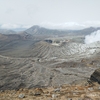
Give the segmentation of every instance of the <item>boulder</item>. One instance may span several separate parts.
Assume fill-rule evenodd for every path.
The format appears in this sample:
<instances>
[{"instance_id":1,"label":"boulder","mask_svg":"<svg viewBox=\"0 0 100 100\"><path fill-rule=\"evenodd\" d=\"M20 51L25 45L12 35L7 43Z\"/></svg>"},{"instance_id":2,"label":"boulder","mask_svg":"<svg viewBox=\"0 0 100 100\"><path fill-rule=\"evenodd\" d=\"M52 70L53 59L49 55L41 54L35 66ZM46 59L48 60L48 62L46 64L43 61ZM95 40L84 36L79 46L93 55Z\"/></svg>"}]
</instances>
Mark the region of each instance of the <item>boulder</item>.
<instances>
[{"instance_id":1,"label":"boulder","mask_svg":"<svg viewBox=\"0 0 100 100\"><path fill-rule=\"evenodd\" d=\"M98 82L100 85L100 68L98 69L96 69L93 73L90 78L91 81Z\"/></svg>"},{"instance_id":2,"label":"boulder","mask_svg":"<svg viewBox=\"0 0 100 100\"><path fill-rule=\"evenodd\" d=\"M44 93L42 89L38 88L36 88L34 92L35 97L36 96L40 95Z\"/></svg>"},{"instance_id":3,"label":"boulder","mask_svg":"<svg viewBox=\"0 0 100 100\"><path fill-rule=\"evenodd\" d=\"M25 98L25 94L19 94L19 96L18 97L22 99L23 98Z\"/></svg>"}]
</instances>

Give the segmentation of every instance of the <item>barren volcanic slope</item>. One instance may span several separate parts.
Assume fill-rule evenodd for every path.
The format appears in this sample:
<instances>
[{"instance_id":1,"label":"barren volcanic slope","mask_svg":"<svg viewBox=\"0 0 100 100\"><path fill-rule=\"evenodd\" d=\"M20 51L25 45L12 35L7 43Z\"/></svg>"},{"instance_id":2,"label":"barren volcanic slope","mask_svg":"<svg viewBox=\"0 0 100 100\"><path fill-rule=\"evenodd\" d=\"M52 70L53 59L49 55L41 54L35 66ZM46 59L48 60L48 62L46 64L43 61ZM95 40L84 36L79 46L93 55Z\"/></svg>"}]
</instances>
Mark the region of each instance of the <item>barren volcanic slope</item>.
<instances>
[{"instance_id":1,"label":"barren volcanic slope","mask_svg":"<svg viewBox=\"0 0 100 100\"><path fill-rule=\"evenodd\" d=\"M53 59L63 59L67 60L74 59L78 59L79 57L79 60L82 56L82 58L87 57L91 56L96 53L99 52L100 48L100 42L95 43L87 45L87 44L78 43L72 42L70 40L68 41L63 39L64 41L64 42L60 40L59 39L59 43L53 42L51 43L45 42L47 41L42 41L35 44L31 50L33 51L30 53L31 54L30 56L34 57L38 57L38 58L47 60L51 59L55 60ZM51 41L53 41L52 39ZM56 41L58 42L58 40ZM32 53L33 52L33 55ZM88 56L87 55L88 53Z\"/></svg>"},{"instance_id":2,"label":"barren volcanic slope","mask_svg":"<svg viewBox=\"0 0 100 100\"><path fill-rule=\"evenodd\" d=\"M13 58L2 56L0 56L0 89L16 89L28 87L27 88L37 87L46 86L53 86L61 84L77 83L83 80L85 80L90 77L91 73L93 73L94 70L99 67L99 62L100 58L95 58L89 59L91 60L86 59L75 61L76 60L72 61L63 62L61 61L51 61L39 62L38 59L26 58Z\"/></svg>"},{"instance_id":3,"label":"barren volcanic slope","mask_svg":"<svg viewBox=\"0 0 100 100\"><path fill-rule=\"evenodd\" d=\"M100 62L99 51L100 53L100 42L98 42L91 44L84 44L83 41L84 37L82 36L72 36L66 35L66 37L62 37L48 38L46 37L40 38L40 35L33 35L25 32L20 34L12 35L1 35L0 42L0 47L1 45L0 52L0 89L7 90L5 89L10 89L29 88L37 87L54 86L64 84L77 84L87 80L94 71L95 69L99 68Z\"/></svg>"}]
</instances>

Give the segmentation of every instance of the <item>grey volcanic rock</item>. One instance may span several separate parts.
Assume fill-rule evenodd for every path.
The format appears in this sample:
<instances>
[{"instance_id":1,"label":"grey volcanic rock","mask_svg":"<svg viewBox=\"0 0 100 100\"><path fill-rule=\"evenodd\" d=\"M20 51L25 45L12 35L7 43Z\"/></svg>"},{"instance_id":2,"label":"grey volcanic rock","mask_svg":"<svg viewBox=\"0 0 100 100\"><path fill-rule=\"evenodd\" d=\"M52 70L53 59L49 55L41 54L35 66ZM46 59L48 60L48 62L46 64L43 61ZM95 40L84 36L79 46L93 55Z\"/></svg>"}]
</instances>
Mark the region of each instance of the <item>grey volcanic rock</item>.
<instances>
[{"instance_id":1,"label":"grey volcanic rock","mask_svg":"<svg viewBox=\"0 0 100 100\"><path fill-rule=\"evenodd\" d=\"M13 58L2 56L0 56L0 88L1 90L12 89L29 88L38 87L55 86L61 84L70 84L75 82L79 80L83 80L89 78L89 77L97 67L90 67L90 68L84 63L81 64L81 61L80 63L76 61L75 61L72 66L72 62L68 61L70 62L63 63L63 68L62 66L62 62L57 61L53 61L39 62L34 58Z\"/></svg>"},{"instance_id":2,"label":"grey volcanic rock","mask_svg":"<svg viewBox=\"0 0 100 100\"><path fill-rule=\"evenodd\" d=\"M91 80L99 83L100 85L100 68L98 69L96 69L93 73L90 78Z\"/></svg>"},{"instance_id":3,"label":"grey volcanic rock","mask_svg":"<svg viewBox=\"0 0 100 100\"><path fill-rule=\"evenodd\" d=\"M87 45L85 44L80 43L76 43L69 41L57 41L55 44L55 41L49 42L44 40L29 46L26 47L29 48L25 50L24 53L19 51L21 56L21 52L23 54L25 54L23 58L19 57L19 58L7 56L0 55L0 88L1 90L12 89L29 88L38 87L57 86L64 84L71 84L76 83L80 81L85 80L90 77L94 70L98 68L100 63L99 64L100 60L99 55L96 56L99 58L95 58L96 53L100 53L100 44L99 42ZM11 54L17 52L15 51L17 50L13 49L10 55L13 55ZM26 46L27 45L26 39L23 44ZM28 57L25 57L25 55L28 55ZM4 48L1 49L4 51ZM5 50L9 50L7 49L5 48ZM6 53L6 52L7 51L3 52ZM84 57L84 61L83 59Z\"/></svg>"}]
</instances>

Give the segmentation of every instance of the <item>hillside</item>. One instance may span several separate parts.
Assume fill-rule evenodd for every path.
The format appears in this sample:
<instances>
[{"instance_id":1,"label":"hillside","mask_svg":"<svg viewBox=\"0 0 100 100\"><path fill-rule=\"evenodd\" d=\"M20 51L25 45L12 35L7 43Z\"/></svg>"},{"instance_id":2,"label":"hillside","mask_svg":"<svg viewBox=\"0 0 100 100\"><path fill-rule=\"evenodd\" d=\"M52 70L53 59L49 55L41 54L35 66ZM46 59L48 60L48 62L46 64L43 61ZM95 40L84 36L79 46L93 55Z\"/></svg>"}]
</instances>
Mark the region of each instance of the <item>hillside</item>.
<instances>
[{"instance_id":1,"label":"hillside","mask_svg":"<svg viewBox=\"0 0 100 100\"><path fill-rule=\"evenodd\" d=\"M13 89L38 87L45 86L45 87L50 86L54 86L60 84L71 84L79 82L83 81L81 80L86 80L92 74L94 70L98 68L99 60L100 60L99 56L95 56L100 52L100 44L99 42L87 45L86 44L78 43L74 43L70 41L68 41L64 42L58 41L62 43L55 44L55 42L49 43L46 41L41 41L29 46L29 43L31 44L32 42L22 42L25 43L24 45L20 43L20 48L19 50L14 49L15 47L19 49L19 45L18 47L15 46L13 49L14 50L7 52L11 49L3 49L5 50L1 52L2 54L0 57L0 74L1 72L0 77L1 81L0 88L3 89ZM6 53L8 54L3 54L2 52ZM94 63L91 62L93 61ZM19 54L19 58L18 56Z\"/></svg>"}]
</instances>

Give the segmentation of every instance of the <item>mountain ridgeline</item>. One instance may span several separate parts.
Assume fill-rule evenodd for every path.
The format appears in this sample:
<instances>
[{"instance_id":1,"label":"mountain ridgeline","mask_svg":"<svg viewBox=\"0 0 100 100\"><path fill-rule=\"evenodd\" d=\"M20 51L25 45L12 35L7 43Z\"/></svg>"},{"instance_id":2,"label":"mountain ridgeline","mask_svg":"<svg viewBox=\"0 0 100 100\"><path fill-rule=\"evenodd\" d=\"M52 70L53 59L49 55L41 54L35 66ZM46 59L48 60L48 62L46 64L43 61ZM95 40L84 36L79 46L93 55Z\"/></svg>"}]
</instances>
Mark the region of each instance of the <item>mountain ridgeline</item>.
<instances>
[{"instance_id":1,"label":"mountain ridgeline","mask_svg":"<svg viewBox=\"0 0 100 100\"><path fill-rule=\"evenodd\" d=\"M21 32L17 31L10 30L6 29L0 29L0 33L3 34L18 34L26 32L27 33L33 35L56 35L60 36L65 35L87 35L95 31L100 30L100 27L94 28L96 27L91 27L80 30L69 30L65 29L67 30L55 29L48 29L43 27L37 26L39 25L35 25L31 27Z\"/></svg>"},{"instance_id":2,"label":"mountain ridgeline","mask_svg":"<svg viewBox=\"0 0 100 100\"><path fill-rule=\"evenodd\" d=\"M87 35L95 31L100 30L100 27L95 28L93 27L86 28L81 30L64 30L50 29L44 28L36 25L34 26L33 26L30 28L26 30L25 31L30 34L37 35L56 35L60 36L65 35Z\"/></svg>"}]
</instances>

